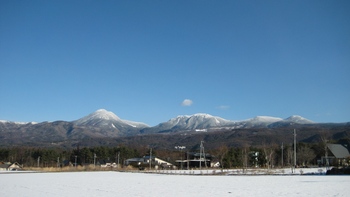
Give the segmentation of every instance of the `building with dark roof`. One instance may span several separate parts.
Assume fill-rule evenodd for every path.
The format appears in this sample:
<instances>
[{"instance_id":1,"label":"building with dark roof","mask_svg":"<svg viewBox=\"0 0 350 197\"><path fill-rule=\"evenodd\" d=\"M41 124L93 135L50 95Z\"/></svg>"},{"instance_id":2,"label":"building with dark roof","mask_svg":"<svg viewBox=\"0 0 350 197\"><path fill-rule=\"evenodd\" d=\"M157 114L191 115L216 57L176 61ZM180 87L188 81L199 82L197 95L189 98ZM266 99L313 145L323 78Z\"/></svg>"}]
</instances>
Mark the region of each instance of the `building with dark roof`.
<instances>
[{"instance_id":1,"label":"building with dark roof","mask_svg":"<svg viewBox=\"0 0 350 197\"><path fill-rule=\"evenodd\" d=\"M6 163L7 162L0 164L0 171L13 171L22 170L23 167L17 162L11 163L8 162Z\"/></svg>"},{"instance_id":2,"label":"building with dark roof","mask_svg":"<svg viewBox=\"0 0 350 197\"><path fill-rule=\"evenodd\" d=\"M321 158L322 162L324 165L328 163L329 165L334 166L348 166L349 164L350 157L350 153L348 145L336 144L327 144L327 149L328 149L330 154L326 157L323 157Z\"/></svg>"}]
</instances>

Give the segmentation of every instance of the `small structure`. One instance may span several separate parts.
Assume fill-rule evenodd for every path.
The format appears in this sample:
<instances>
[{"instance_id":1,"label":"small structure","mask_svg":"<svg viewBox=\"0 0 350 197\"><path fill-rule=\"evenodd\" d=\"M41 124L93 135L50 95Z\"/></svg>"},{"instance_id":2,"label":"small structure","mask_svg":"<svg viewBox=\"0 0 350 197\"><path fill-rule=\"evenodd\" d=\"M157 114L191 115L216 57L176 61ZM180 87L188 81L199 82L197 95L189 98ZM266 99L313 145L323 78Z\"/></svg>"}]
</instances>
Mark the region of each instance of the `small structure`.
<instances>
[{"instance_id":1,"label":"small structure","mask_svg":"<svg viewBox=\"0 0 350 197\"><path fill-rule=\"evenodd\" d=\"M207 153L202 153L187 152L186 155L187 160L176 160L176 163L180 166L184 166L182 167L187 168L187 166L190 168L194 168L209 167L213 167L211 164L211 163L213 156Z\"/></svg>"},{"instance_id":2,"label":"small structure","mask_svg":"<svg viewBox=\"0 0 350 197\"><path fill-rule=\"evenodd\" d=\"M75 165L73 163L68 160L64 160L63 160L61 165L60 163L60 167L69 167L67 166L72 167Z\"/></svg>"},{"instance_id":3,"label":"small structure","mask_svg":"<svg viewBox=\"0 0 350 197\"><path fill-rule=\"evenodd\" d=\"M347 145L337 144L327 144L327 149L328 149L330 154L329 154L326 156L321 157L321 160L318 160L319 165L341 166L347 166L349 165L350 155Z\"/></svg>"},{"instance_id":4,"label":"small structure","mask_svg":"<svg viewBox=\"0 0 350 197\"><path fill-rule=\"evenodd\" d=\"M12 163L8 162L3 162L5 163L0 164L0 171L16 171L21 170L23 169L22 165L21 165L17 162Z\"/></svg>"},{"instance_id":5,"label":"small structure","mask_svg":"<svg viewBox=\"0 0 350 197\"><path fill-rule=\"evenodd\" d=\"M123 163L127 166L130 165L135 167L138 166L139 166L145 162L144 158L132 158L125 160L125 163Z\"/></svg>"},{"instance_id":6,"label":"small structure","mask_svg":"<svg viewBox=\"0 0 350 197\"><path fill-rule=\"evenodd\" d=\"M174 165L166 161L156 157L152 156L153 157L148 156L145 156L141 158L131 158L126 160L125 163L126 166L130 165L136 167L137 167L140 169L144 169L145 167L149 167L149 163L151 162L152 166L155 166L156 170L159 166L160 167L163 169L168 169L172 167Z\"/></svg>"},{"instance_id":7,"label":"small structure","mask_svg":"<svg viewBox=\"0 0 350 197\"><path fill-rule=\"evenodd\" d=\"M100 160L96 163L99 165L100 165L100 167L104 168L109 167L113 167L113 168L117 167L117 164L116 163L109 160Z\"/></svg>"}]
</instances>

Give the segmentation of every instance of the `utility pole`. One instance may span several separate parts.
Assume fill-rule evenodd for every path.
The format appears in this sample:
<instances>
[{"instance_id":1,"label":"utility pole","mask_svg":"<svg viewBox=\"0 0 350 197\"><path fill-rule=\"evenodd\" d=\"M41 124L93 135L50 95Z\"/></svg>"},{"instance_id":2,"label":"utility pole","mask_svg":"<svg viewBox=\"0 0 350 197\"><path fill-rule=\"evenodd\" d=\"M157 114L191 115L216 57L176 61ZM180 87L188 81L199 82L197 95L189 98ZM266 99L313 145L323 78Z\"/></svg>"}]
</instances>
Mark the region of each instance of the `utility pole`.
<instances>
[{"instance_id":1,"label":"utility pole","mask_svg":"<svg viewBox=\"0 0 350 197\"><path fill-rule=\"evenodd\" d=\"M204 150L204 144L203 146L204 141L201 141L200 148L200 169L201 171L202 163L201 165L202 157L203 155L204 159L205 167L207 167L206 160L206 156Z\"/></svg>"},{"instance_id":2,"label":"utility pole","mask_svg":"<svg viewBox=\"0 0 350 197\"><path fill-rule=\"evenodd\" d=\"M152 156L152 148L150 148L150 153L149 166L150 170L151 170Z\"/></svg>"},{"instance_id":3,"label":"utility pole","mask_svg":"<svg viewBox=\"0 0 350 197\"><path fill-rule=\"evenodd\" d=\"M189 170L189 152L187 150L187 170Z\"/></svg>"},{"instance_id":4,"label":"utility pole","mask_svg":"<svg viewBox=\"0 0 350 197\"><path fill-rule=\"evenodd\" d=\"M117 168L119 168L120 154L119 150L118 152L117 159Z\"/></svg>"},{"instance_id":5,"label":"utility pole","mask_svg":"<svg viewBox=\"0 0 350 197\"><path fill-rule=\"evenodd\" d=\"M96 166L96 154L94 152L94 169Z\"/></svg>"},{"instance_id":6,"label":"utility pole","mask_svg":"<svg viewBox=\"0 0 350 197\"><path fill-rule=\"evenodd\" d=\"M295 169L297 164L296 159L296 131L294 128L294 135L293 133L294 137L294 169Z\"/></svg>"},{"instance_id":7,"label":"utility pole","mask_svg":"<svg viewBox=\"0 0 350 197\"><path fill-rule=\"evenodd\" d=\"M75 155L75 167L77 167L77 155Z\"/></svg>"},{"instance_id":8,"label":"utility pole","mask_svg":"<svg viewBox=\"0 0 350 197\"><path fill-rule=\"evenodd\" d=\"M200 160L199 165L201 171L201 165L202 167L201 163L202 159L202 142L201 140L200 149Z\"/></svg>"},{"instance_id":9,"label":"utility pole","mask_svg":"<svg viewBox=\"0 0 350 197\"><path fill-rule=\"evenodd\" d=\"M180 164L182 170L183 168L183 159L182 150L186 148L186 146L175 146L175 149L179 149L180 150L181 158L181 166Z\"/></svg>"}]
</instances>

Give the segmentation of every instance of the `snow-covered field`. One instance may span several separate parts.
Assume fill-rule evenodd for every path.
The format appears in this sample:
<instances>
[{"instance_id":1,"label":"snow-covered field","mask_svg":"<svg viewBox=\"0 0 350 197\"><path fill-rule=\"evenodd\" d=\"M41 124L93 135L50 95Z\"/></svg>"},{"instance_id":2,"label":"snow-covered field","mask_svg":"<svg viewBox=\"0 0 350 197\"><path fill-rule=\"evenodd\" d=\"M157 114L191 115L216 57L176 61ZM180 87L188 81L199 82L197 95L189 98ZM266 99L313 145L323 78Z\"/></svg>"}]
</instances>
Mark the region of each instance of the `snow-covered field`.
<instances>
[{"instance_id":1,"label":"snow-covered field","mask_svg":"<svg viewBox=\"0 0 350 197\"><path fill-rule=\"evenodd\" d=\"M71 172L49 173L0 173L0 196L6 197L17 196L31 196L114 196L349 196L350 176L300 175L258 175L254 176L230 175L190 175L142 173L119 172L112 171L108 172Z\"/></svg>"}]
</instances>

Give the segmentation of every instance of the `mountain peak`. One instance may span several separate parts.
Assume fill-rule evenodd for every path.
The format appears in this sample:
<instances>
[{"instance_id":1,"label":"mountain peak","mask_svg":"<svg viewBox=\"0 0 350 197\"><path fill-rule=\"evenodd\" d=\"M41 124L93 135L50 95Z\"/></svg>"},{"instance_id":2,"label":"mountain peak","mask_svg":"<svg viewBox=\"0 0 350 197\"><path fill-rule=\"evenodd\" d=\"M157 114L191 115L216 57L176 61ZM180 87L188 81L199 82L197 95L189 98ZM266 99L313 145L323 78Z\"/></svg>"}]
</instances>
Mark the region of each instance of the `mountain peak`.
<instances>
[{"instance_id":1,"label":"mountain peak","mask_svg":"<svg viewBox=\"0 0 350 197\"><path fill-rule=\"evenodd\" d=\"M314 123L314 122L303 117L298 115L293 115L285 119L285 121L288 121L301 124L309 124Z\"/></svg>"},{"instance_id":2,"label":"mountain peak","mask_svg":"<svg viewBox=\"0 0 350 197\"><path fill-rule=\"evenodd\" d=\"M209 114L203 113L196 113L198 114L188 115L181 115L171 119L169 121L161 123L153 128L154 129L148 129L144 130L145 132L154 133L162 131L171 130L186 130L203 129L212 127L216 127L225 126L232 122L219 117L213 116Z\"/></svg>"},{"instance_id":3,"label":"mountain peak","mask_svg":"<svg viewBox=\"0 0 350 197\"><path fill-rule=\"evenodd\" d=\"M75 121L76 124L81 125L91 124L93 122L95 125L97 120L97 122L106 121L118 121L121 119L112 112L108 111L104 109L100 109L82 118Z\"/></svg>"},{"instance_id":4,"label":"mountain peak","mask_svg":"<svg viewBox=\"0 0 350 197\"><path fill-rule=\"evenodd\" d=\"M137 130L138 128L142 128L149 127L149 126L143 123L130 121L121 119L116 115L112 112L104 109L100 109L82 118L75 121L73 122L77 125L82 126L91 126L95 127L97 126L114 130L118 130L123 132L127 132L133 130Z\"/></svg>"},{"instance_id":5,"label":"mountain peak","mask_svg":"<svg viewBox=\"0 0 350 197\"><path fill-rule=\"evenodd\" d=\"M97 119L114 120L119 120L120 118L112 112L110 111L108 111L104 109L98 109L98 110L94 112L87 116L90 116L92 118Z\"/></svg>"},{"instance_id":6,"label":"mountain peak","mask_svg":"<svg viewBox=\"0 0 350 197\"><path fill-rule=\"evenodd\" d=\"M175 118L175 119L178 118L190 118L197 117L210 118L215 117L209 114L203 113L195 113L197 114L187 115L180 115Z\"/></svg>"},{"instance_id":7,"label":"mountain peak","mask_svg":"<svg viewBox=\"0 0 350 197\"><path fill-rule=\"evenodd\" d=\"M212 115L204 113L195 113L197 114L193 114L192 117L209 117L207 118L212 117L214 117Z\"/></svg>"}]
</instances>

